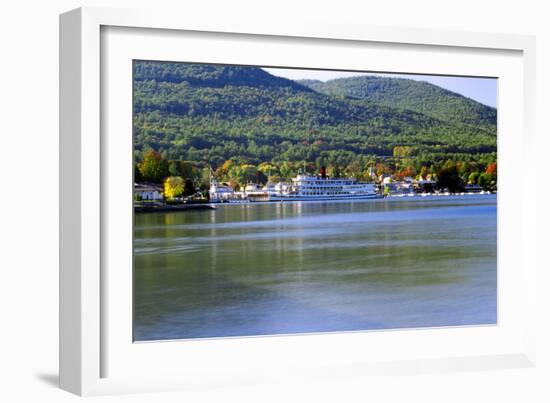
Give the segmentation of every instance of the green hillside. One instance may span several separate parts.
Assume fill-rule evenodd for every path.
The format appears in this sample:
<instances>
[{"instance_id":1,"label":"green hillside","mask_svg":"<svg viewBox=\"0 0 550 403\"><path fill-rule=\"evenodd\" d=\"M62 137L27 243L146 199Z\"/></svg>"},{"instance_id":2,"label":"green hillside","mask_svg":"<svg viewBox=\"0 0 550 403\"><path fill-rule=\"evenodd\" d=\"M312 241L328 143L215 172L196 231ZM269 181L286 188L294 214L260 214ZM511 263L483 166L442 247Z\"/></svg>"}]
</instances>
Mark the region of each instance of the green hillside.
<instances>
[{"instance_id":1,"label":"green hillside","mask_svg":"<svg viewBox=\"0 0 550 403\"><path fill-rule=\"evenodd\" d=\"M335 165L344 167L358 160L393 158L394 154L414 160L416 165L428 165L450 159L460 161L481 161L485 164L495 159L496 147L496 111L434 86L408 84L405 90L404 80L388 79L386 99L380 83L377 93L367 83L365 97L358 93L348 94L351 87L343 86L339 93L313 82L300 83L273 76L258 68L158 62L134 62L134 140L136 161L140 161L145 151L152 148L162 154L165 159L193 161L202 166L210 165L216 168L229 159L251 164L293 162ZM392 104L391 99L400 99Z\"/></svg>"},{"instance_id":2,"label":"green hillside","mask_svg":"<svg viewBox=\"0 0 550 403\"><path fill-rule=\"evenodd\" d=\"M315 80L301 80L300 83L318 92L335 96L342 96L373 101L380 104L414 111L449 122L475 125L492 129L496 127L497 114L496 109L485 105L427 82L398 78L391 78L375 76L358 76L354 77L334 79L323 82Z\"/></svg>"}]
</instances>

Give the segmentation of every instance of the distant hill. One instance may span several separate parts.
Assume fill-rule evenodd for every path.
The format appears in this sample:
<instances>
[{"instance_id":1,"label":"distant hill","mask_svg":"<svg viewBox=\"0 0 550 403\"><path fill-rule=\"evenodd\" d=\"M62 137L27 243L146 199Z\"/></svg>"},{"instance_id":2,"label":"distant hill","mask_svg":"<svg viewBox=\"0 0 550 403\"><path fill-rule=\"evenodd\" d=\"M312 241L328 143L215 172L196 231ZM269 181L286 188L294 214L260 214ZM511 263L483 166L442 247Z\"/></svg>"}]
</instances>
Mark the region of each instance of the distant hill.
<instances>
[{"instance_id":1,"label":"distant hill","mask_svg":"<svg viewBox=\"0 0 550 403\"><path fill-rule=\"evenodd\" d=\"M378 96L367 83L368 97L348 94L352 86L334 86L334 92L315 82L298 82L274 76L259 68L249 67L157 62L134 62L134 142L138 161L144 149L151 147L170 159L184 159L217 166L232 157L255 163L274 161L327 161L340 164L346 164L361 156L391 156L396 146L407 146L411 156L420 156L427 160L455 157L465 159L473 159L496 152L496 113L471 104L465 98L433 86L411 84L407 87L396 78L398 85L387 82L388 93L384 99L381 83L378 87ZM414 98L421 100L421 105L414 106ZM426 105L440 105L436 111ZM390 99L400 99L399 104L393 104Z\"/></svg>"},{"instance_id":2,"label":"distant hill","mask_svg":"<svg viewBox=\"0 0 550 403\"><path fill-rule=\"evenodd\" d=\"M380 104L418 112L435 118L455 123L460 123L483 126L491 128L496 126L497 113L495 108L490 107L458 94L426 82L400 78L391 78L375 76L359 76L355 77L334 79L325 82L314 80L302 80L298 82L318 92L335 96L342 96L373 101Z\"/></svg>"}]
</instances>

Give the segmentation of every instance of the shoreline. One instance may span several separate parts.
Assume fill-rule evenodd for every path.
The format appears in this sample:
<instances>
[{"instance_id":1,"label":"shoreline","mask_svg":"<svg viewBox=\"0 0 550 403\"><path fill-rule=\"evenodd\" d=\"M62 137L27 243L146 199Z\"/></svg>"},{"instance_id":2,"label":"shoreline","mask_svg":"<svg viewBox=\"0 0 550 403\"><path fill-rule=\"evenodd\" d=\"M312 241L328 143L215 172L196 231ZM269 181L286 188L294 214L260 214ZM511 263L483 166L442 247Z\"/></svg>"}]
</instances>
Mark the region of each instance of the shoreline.
<instances>
[{"instance_id":1,"label":"shoreline","mask_svg":"<svg viewBox=\"0 0 550 403\"><path fill-rule=\"evenodd\" d=\"M458 193L452 194L415 194L393 195L382 197L367 199L340 199L328 200L324 199L316 200L302 200L280 201L250 201L246 200L235 202L227 202L221 203L219 202L209 203L173 205L141 206L134 206L134 213L172 212L196 210L215 210L219 206L227 207L234 206L268 204L281 204L310 203L324 203L331 202L335 203L356 202L379 202L384 201L411 200L423 200L427 201L432 200L452 198L462 198L496 196L496 192L491 193L468 193L462 194Z\"/></svg>"},{"instance_id":2,"label":"shoreline","mask_svg":"<svg viewBox=\"0 0 550 403\"><path fill-rule=\"evenodd\" d=\"M187 204L179 205L145 206L134 206L134 213L141 213L164 212L188 211L190 210L214 210L215 208L213 205L204 203L205 204Z\"/></svg>"}]
</instances>

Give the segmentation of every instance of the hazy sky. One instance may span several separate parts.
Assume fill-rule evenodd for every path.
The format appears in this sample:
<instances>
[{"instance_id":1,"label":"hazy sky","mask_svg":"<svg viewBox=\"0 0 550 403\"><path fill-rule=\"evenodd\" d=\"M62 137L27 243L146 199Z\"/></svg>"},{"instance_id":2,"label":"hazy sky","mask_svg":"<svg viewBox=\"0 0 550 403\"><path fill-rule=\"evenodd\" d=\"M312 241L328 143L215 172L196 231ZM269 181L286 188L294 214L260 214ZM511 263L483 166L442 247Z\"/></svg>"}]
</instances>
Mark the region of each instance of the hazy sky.
<instances>
[{"instance_id":1,"label":"hazy sky","mask_svg":"<svg viewBox=\"0 0 550 403\"><path fill-rule=\"evenodd\" d=\"M481 103L494 107L497 105L497 79L489 78L479 78L444 76L414 75L398 74L364 73L339 71L317 70L284 69L276 68L264 68L271 74L295 80L300 79L315 79L325 81L330 79L346 77L370 75L376 75L388 77L395 77L406 78L421 81L426 81L475 100Z\"/></svg>"}]
</instances>

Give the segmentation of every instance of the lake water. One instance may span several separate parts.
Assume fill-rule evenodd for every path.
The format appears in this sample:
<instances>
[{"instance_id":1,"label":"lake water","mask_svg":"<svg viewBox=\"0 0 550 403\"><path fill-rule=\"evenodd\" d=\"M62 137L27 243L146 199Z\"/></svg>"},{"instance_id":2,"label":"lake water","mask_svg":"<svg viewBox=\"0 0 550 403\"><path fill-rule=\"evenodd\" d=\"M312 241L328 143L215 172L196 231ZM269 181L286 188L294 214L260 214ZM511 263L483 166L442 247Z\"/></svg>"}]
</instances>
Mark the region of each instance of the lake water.
<instances>
[{"instance_id":1,"label":"lake water","mask_svg":"<svg viewBox=\"0 0 550 403\"><path fill-rule=\"evenodd\" d=\"M136 214L135 218L134 265L134 337L135 341L361 330L490 324L497 323L496 195L457 197L404 198L337 202L256 203L237 205L217 205L215 210L188 211L171 213Z\"/></svg>"}]
</instances>

